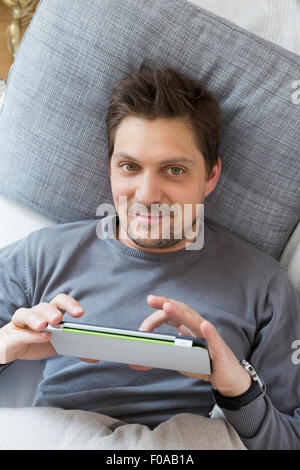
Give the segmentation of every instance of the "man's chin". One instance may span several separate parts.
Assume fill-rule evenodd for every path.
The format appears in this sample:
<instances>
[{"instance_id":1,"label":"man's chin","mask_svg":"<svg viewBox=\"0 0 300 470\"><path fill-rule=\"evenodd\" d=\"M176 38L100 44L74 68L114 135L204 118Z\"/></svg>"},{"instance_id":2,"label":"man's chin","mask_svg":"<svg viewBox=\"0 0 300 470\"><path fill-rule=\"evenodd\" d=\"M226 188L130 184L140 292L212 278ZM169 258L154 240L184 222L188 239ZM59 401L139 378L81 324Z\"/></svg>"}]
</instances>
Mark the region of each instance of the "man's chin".
<instances>
[{"instance_id":1,"label":"man's chin","mask_svg":"<svg viewBox=\"0 0 300 470\"><path fill-rule=\"evenodd\" d=\"M165 249L173 246L181 242L181 240L175 239L169 240L171 239L154 239L156 240L145 238L140 238L134 239L136 238L131 238L132 241L138 246L142 248L151 249Z\"/></svg>"}]
</instances>

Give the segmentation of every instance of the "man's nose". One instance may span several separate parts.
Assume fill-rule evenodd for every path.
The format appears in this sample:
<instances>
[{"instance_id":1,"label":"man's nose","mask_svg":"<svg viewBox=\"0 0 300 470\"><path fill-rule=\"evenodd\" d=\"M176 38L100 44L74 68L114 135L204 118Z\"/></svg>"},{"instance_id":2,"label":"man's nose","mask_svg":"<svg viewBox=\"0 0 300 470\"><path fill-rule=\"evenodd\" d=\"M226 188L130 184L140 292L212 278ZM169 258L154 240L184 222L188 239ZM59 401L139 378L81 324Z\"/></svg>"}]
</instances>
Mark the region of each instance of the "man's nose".
<instances>
[{"instance_id":1,"label":"man's nose","mask_svg":"<svg viewBox=\"0 0 300 470\"><path fill-rule=\"evenodd\" d=\"M147 206L149 206L153 203L157 203L157 202L162 200L162 195L163 191L162 190L161 183L158 178L154 173L150 172L145 172L139 180L138 185L135 192L135 197L138 202Z\"/></svg>"}]
</instances>

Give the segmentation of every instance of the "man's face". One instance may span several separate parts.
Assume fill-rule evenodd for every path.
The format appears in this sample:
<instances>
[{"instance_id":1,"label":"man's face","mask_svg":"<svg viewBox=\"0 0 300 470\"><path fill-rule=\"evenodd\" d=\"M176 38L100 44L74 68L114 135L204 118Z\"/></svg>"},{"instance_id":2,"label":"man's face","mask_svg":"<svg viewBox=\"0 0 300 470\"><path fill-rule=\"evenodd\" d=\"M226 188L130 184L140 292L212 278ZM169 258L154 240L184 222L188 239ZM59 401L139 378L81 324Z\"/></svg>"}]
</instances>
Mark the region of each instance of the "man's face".
<instances>
[{"instance_id":1,"label":"man's face","mask_svg":"<svg viewBox=\"0 0 300 470\"><path fill-rule=\"evenodd\" d=\"M117 229L117 238L124 243L135 248L151 252L163 252L174 251L184 248L187 241L193 238L186 238L185 234L195 226L197 211L197 204L204 204L205 198L215 187L221 171L221 157L207 179L203 155L196 146L192 130L180 119L157 119L153 121L149 121L134 117L127 117L122 121L116 134L114 149L110 164L109 172L111 181L111 186L115 207L119 217L120 225ZM170 211L164 216L156 217L148 217L160 204L167 209L174 205L182 210ZM122 202L118 199L123 195Z\"/></svg>"}]
</instances>

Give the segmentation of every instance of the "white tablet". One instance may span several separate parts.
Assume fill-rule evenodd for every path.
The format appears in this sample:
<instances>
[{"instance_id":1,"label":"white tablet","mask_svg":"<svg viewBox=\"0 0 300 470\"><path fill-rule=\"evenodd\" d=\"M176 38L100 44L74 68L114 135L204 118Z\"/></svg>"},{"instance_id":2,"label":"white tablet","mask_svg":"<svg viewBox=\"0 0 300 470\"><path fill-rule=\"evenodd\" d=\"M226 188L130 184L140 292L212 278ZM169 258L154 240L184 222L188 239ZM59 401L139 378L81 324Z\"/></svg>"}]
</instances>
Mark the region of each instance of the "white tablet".
<instances>
[{"instance_id":1,"label":"white tablet","mask_svg":"<svg viewBox=\"0 0 300 470\"><path fill-rule=\"evenodd\" d=\"M102 360L144 366L205 374L211 374L210 356L204 341L199 338L179 335L175 336L157 333L142 332L142 331L82 324L71 322L63 322L55 326L49 325L44 330L52 332L50 341L58 354L77 357Z\"/></svg>"}]
</instances>

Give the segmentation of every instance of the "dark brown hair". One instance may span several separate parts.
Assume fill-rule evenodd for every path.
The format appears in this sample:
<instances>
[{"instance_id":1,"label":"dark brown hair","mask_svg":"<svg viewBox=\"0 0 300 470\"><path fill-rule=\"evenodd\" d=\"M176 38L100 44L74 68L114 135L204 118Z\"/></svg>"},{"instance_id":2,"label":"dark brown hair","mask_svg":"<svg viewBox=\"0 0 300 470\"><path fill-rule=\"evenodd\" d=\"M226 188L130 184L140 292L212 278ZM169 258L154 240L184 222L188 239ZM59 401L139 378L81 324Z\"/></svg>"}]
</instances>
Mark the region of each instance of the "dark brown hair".
<instances>
[{"instance_id":1,"label":"dark brown hair","mask_svg":"<svg viewBox=\"0 0 300 470\"><path fill-rule=\"evenodd\" d=\"M200 80L191 78L166 66L155 68L142 64L136 72L120 80L114 85L107 112L106 123L109 158L113 155L116 132L122 120L130 115L148 120L154 120L158 118L182 118L186 124L190 126L195 138L195 142L204 157L207 174L209 176L213 166L217 164L219 147L219 138L221 123L221 111L217 101L212 92L205 88Z\"/></svg>"}]
</instances>

